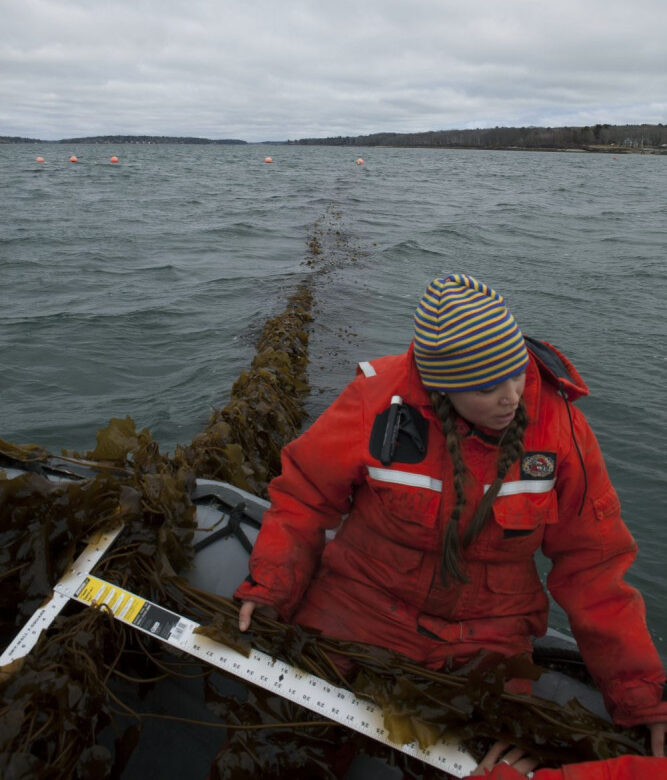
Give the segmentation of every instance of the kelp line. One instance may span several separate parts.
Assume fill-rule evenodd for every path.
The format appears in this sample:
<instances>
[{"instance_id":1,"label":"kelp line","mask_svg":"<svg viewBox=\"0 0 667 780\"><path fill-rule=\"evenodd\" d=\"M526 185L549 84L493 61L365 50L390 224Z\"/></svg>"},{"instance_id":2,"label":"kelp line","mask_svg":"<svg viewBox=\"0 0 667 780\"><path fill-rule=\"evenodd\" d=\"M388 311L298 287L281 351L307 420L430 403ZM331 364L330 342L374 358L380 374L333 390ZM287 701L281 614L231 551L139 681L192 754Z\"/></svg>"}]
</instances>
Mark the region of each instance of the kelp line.
<instances>
[{"instance_id":1,"label":"kelp line","mask_svg":"<svg viewBox=\"0 0 667 780\"><path fill-rule=\"evenodd\" d=\"M310 284L304 281L291 296L285 311L265 323L255 356L249 370L242 373L233 385L229 403L222 409L214 410L205 430L194 439L190 447L177 449L176 458L181 459L200 477L228 482L257 495L265 496L267 483L280 472L280 454L282 447L299 433L305 417L303 400L307 394L308 332L313 295Z\"/></svg>"},{"instance_id":2,"label":"kelp line","mask_svg":"<svg viewBox=\"0 0 667 780\"><path fill-rule=\"evenodd\" d=\"M308 334L313 299L312 274L290 297L285 311L266 322L250 369L235 382L227 407L214 411L204 432L170 456L162 454L147 429L138 431L130 418L113 420L98 433L96 449L84 455L70 454L57 459L36 445L22 447L0 440L0 466L18 466L28 473L14 479L0 478L0 627L3 646L44 600L92 535L123 523L122 533L93 574L200 622L206 634L246 654L251 645L373 701L383 708L387 730L397 744L416 740L423 746L433 744L444 731L458 733L477 757L498 737L518 744L551 765L647 751L641 732L613 727L573 703L565 707L531 697L512 696L502 690L505 677L534 676L540 671L527 660L481 656L459 675L427 671L404 657L379 648L336 641L257 615L249 635L238 632L238 606L231 600L195 589L182 576L192 564L196 511L192 498L196 476L226 481L261 496L279 469L280 448L297 435L304 420L303 401L307 392ZM134 712L117 693L120 681L144 688L167 676L202 674L200 664L118 623L105 610L69 604L28 657L0 670L0 772L6 778L120 778L140 735L142 719L158 716ZM386 747L250 685L244 702L217 689L210 670L204 670L204 695L210 710L231 735L212 766L211 778L298 777L340 777L357 754L388 756ZM443 774L395 750L389 758L409 777L431 778ZM112 749L98 743L99 731L129 716L137 722L118 732ZM322 263L322 230L316 224L307 265ZM342 678L333 659L342 655L353 662L354 671ZM50 482L46 477L54 469L72 474L71 482Z\"/></svg>"}]
</instances>

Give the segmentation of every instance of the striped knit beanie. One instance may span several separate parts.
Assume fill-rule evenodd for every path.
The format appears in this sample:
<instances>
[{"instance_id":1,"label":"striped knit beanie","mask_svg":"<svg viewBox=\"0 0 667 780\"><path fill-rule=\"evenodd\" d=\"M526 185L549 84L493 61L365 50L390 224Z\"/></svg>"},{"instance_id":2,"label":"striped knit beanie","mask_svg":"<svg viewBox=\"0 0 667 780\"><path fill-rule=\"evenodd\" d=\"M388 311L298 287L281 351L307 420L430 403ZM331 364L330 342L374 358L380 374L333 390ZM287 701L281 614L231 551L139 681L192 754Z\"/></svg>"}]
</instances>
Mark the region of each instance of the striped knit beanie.
<instances>
[{"instance_id":1,"label":"striped knit beanie","mask_svg":"<svg viewBox=\"0 0 667 780\"><path fill-rule=\"evenodd\" d=\"M415 312L414 356L423 384L430 391L465 391L489 388L525 370L528 362L528 355L523 337L503 298L491 288L467 275L454 274L442 279L435 279L428 287Z\"/></svg>"}]
</instances>

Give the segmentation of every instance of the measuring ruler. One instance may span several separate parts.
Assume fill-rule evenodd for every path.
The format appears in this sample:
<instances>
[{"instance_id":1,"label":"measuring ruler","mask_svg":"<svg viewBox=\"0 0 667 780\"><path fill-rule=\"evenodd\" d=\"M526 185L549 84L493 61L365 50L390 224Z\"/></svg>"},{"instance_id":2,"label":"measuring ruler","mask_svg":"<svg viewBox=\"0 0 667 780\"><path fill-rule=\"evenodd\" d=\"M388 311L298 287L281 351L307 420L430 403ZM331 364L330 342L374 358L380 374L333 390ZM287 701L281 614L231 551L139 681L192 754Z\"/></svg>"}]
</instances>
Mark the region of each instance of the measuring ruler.
<instances>
[{"instance_id":1,"label":"measuring ruler","mask_svg":"<svg viewBox=\"0 0 667 780\"><path fill-rule=\"evenodd\" d=\"M381 708L373 703L359 698L349 690L335 686L316 676L300 671L289 664L256 650L247 657L201 634L194 633L198 623L90 574L93 567L101 559L123 528L101 535L91 542L55 587L51 599L36 611L0 657L0 667L24 657L34 647L42 630L47 628L70 599L89 606L103 606L118 620L130 626L227 673L279 695L318 714L458 777L465 777L475 768L476 762L456 740L446 739L429 748L422 748L415 742L399 746L390 740Z\"/></svg>"},{"instance_id":2,"label":"measuring ruler","mask_svg":"<svg viewBox=\"0 0 667 780\"><path fill-rule=\"evenodd\" d=\"M65 598L71 598L88 605L104 606L120 621L132 627L223 671L277 694L327 718L459 777L467 776L477 764L455 740L446 740L423 750L415 743L400 746L391 741L384 726L382 709L373 703L359 698L350 691L331 684L316 676L301 671L290 665L254 649L247 657L195 631L200 624L97 577L73 572L56 586L56 592Z\"/></svg>"}]
</instances>

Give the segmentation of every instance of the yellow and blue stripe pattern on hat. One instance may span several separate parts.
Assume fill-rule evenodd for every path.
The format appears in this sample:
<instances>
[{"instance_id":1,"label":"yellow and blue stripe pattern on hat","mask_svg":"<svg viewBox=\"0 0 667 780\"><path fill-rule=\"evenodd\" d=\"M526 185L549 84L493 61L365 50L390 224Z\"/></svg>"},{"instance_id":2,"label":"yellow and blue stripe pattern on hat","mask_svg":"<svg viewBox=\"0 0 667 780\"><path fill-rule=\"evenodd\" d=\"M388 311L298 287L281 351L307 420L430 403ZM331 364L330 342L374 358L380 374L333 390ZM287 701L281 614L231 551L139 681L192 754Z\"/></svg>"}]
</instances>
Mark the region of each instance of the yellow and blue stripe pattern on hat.
<instances>
[{"instance_id":1,"label":"yellow and blue stripe pattern on hat","mask_svg":"<svg viewBox=\"0 0 667 780\"><path fill-rule=\"evenodd\" d=\"M445 278L432 280L415 312L414 350L415 360L423 383L428 390L452 392L484 389L489 388L525 370L528 362L528 355L523 337L502 296L486 285L465 274L454 274Z\"/></svg>"}]
</instances>

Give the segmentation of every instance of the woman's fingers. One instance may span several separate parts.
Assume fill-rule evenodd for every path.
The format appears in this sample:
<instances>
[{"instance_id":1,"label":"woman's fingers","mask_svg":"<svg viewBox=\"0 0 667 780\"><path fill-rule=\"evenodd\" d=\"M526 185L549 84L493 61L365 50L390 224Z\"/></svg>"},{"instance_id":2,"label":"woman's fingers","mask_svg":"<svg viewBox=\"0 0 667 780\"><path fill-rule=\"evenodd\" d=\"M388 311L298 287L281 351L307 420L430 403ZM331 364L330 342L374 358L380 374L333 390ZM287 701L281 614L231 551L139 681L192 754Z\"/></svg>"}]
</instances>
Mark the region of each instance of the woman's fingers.
<instances>
[{"instance_id":1,"label":"woman's fingers","mask_svg":"<svg viewBox=\"0 0 667 780\"><path fill-rule=\"evenodd\" d=\"M505 742L496 742L489 750L471 776L476 776L483 775L486 770L491 770L500 763L506 763L511 766L519 772L525 775L532 772L539 763L539 761L526 754L523 748L513 747L508 750L509 745Z\"/></svg>"},{"instance_id":2,"label":"woman's fingers","mask_svg":"<svg viewBox=\"0 0 667 780\"><path fill-rule=\"evenodd\" d=\"M471 775L484 775L486 769L492 769L496 764L502 754L506 751L509 746L506 742L495 742L480 762Z\"/></svg>"},{"instance_id":3,"label":"woman's fingers","mask_svg":"<svg viewBox=\"0 0 667 780\"><path fill-rule=\"evenodd\" d=\"M244 601L241 606L239 612L239 628L242 633L249 628L253 612L257 609L260 612L267 617L274 619L278 618L278 613L275 608L265 605L260 605L252 601Z\"/></svg>"},{"instance_id":4,"label":"woman's fingers","mask_svg":"<svg viewBox=\"0 0 667 780\"><path fill-rule=\"evenodd\" d=\"M239 611L239 630L242 632L246 631L249 627L251 622L251 617L257 605L254 601L244 601Z\"/></svg>"}]
</instances>

